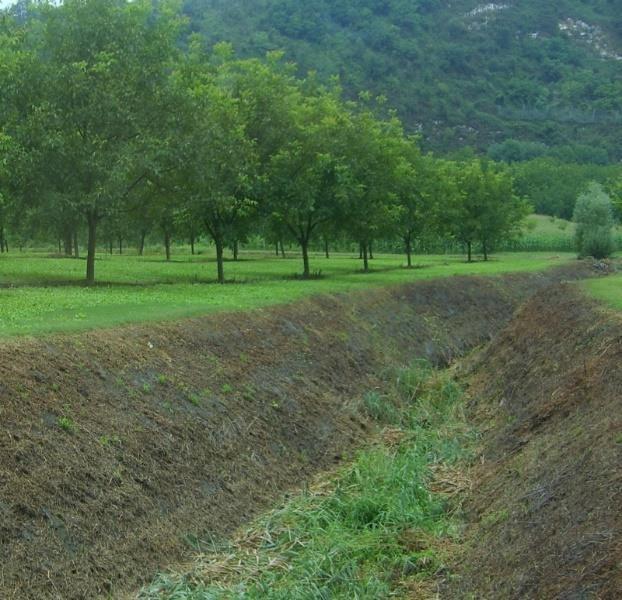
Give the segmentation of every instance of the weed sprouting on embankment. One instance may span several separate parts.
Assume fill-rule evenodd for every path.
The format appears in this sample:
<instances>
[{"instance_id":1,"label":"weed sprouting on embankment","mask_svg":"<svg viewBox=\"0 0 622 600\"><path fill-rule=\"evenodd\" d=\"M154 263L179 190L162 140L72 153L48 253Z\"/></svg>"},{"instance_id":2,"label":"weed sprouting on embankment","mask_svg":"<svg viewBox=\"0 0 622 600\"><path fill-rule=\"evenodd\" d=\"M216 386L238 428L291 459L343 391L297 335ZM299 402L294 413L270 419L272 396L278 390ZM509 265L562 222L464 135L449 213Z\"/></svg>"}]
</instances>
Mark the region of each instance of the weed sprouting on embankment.
<instances>
[{"instance_id":1,"label":"weed sprouting on embankment","mask_svg":"<svg viewBox=\"0 0 622 600\"><path fill-rule=\"evenodd\" d=\"M386 391L366 394L361 407L384 428L374 444L358 453L349 464L319 479L309 488L299 493L240 533L230 543L216 544L198 558L191 572L181 575L163 574L138 596L144 600L160 599L191 600L238 598L382 598L402 591L412 597L430 597L445 563L445 556L458 536L459 523L451 497L463 483L449 475L467 456L475 435L464 419L461 390L446 373L435 372L426 363L418 362L409 368L397 369L387 374Z\"/></svg>"}]
</instances>

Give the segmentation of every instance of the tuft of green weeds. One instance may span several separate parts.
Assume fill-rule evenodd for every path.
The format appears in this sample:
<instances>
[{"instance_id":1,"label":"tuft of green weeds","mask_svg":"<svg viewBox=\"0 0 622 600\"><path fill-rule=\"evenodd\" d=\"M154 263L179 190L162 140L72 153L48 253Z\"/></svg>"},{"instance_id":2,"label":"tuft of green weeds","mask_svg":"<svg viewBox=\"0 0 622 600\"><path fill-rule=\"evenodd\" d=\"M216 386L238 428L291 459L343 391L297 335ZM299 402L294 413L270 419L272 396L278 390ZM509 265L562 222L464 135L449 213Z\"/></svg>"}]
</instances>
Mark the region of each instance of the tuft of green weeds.
<instances>
[{"instance_id":1,"label":"tuft of green weeds","mask_svg":"<svg viewBox=\"0 0 622 600\"><path fill-rule=\"evenodd\" d=\"M402 417L402 415L398 409L394 404L391 398L376 391L370 391L365 394L363 398L363 406L366 413L369 417L383 424L398 424Z\"/></svg>"},{"instance_id":2,"label":"tuft of green weeds","mask_svg":"<svg viewBox=\"0 0 622 600\"><path fill-rule=\"evenodd\" d=\"M201 402L201 398L198 394L194 393L189 393L188 398L189 402L195 406L201 406L202 400Z\"/></svg>"},{"instance_id":3,"label":"tuft of green weeds","mask_svg":"<svg viewBox=\"0 0 622 600\"><path fill-rule=\"evenodd\" d=\"M385 393L366 394L362 407L382 423L391 425L380 438L384 441L359 452L351 463L285 502L282 506L270 512L231 542L222 544L201 555L191 573L162 575L139 595L142 600L268 599L279 600L350 598L373 600L407 594L414 589L430 590L437 575L445 569L446 552L458 535L460 525L447 496L431 491L435 468L452 468L466 457L474 434L466 424L462 410L462 390L447 376L436 373L419 363L408 369L399 369L389 375L391 380Z\"/></svg>"},{"instance_id":4,"label":"tuft of green weeds","mask_svg":"<svg viewBox=\"0 0 622 600\"><path fill-rule=\"evenodd\" d=\"M482 527L486 528L491 527L500 523L507 521L510 515L508 509L502 509L497 511L492 512L486 515L482 519Z\"/></svg>"},{"instance_id":5,"label":"tuft of green weeds","mask_svg":"<svg viewBox=\"0 0 622 600\"><path fill-rule=\"evenodd\" d=\"M110 435L103 435L98 438L98 442L99 442L101 446L106 447L112 445L119 445L121 442L120 438L116 435L108 436Z\"/></svg>"},{"instance_id":6,"label":"tuft of green weeds","mask_svg":"<svg viewBox=\"0 0 622 600\"><path fill-rule=\"evenodd\" d=\"M66 416L60 416L57 420L58 426L64 431L68 433L73 433L76 429L76 425L74 421L70 417Z\"/></svg>"}]
</instances>

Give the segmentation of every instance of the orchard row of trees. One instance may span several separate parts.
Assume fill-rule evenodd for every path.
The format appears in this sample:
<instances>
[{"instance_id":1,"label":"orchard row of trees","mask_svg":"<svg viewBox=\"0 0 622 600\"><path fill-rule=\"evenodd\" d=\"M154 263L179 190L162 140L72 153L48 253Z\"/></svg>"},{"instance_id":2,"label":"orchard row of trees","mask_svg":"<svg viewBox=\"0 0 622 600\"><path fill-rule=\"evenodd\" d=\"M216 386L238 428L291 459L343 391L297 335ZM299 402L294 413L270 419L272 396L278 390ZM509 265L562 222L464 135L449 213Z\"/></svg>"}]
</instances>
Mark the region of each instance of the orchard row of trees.
<instances>
[{"instance_id":1,"label":"orchard row of trees","mask_svg":"<svg viewBox=\"0 0 622 600\"><path fill-rule=\"evenodd\" d=\"M180 46L184 24L176 4L146 0L67 0L58 7L41 3L23 23L4 19L0 36L0 239L9 225L16 230L34 222L64 241L66 251L77 246L77 231L87 231L86 282L94 283L96 242L102 230L125 232L130 228L143 240L150 229L160 227L168 249L174 227L183 229L191 239L206 232L215 245L219 282L225 281L223 251L255 232L276 243L285 239L295 241L302 250L304 277L310 277L309 248L314 239L345 236L361 245L365 269L371 241L400 237L410 265L413 243L423 235L447 236L464 244L470 261L476 243L486 256L499 240L514 234L529 207L514 194L511 174L498 164L474 159L460 163L422 154L415 139L406 135L395 115L364 94L357 103L343 101L338 85L323 86L312 73L302 80L278 52L263 59L237 59L224 43L207 52L202 38L192 35Z\"/></svg>"}]
</instances>

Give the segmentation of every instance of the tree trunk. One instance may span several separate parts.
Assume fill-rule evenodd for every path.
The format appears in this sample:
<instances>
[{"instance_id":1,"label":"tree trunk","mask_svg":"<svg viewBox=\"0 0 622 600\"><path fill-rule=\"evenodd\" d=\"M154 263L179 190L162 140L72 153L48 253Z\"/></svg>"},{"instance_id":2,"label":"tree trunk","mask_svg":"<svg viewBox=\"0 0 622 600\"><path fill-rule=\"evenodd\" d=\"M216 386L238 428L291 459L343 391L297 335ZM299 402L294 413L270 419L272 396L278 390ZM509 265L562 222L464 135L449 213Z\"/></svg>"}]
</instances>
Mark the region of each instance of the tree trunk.
<instances>
[{"instance_id":1,"label":"tree trunk","mask_svg":"<svg viewBox=\"0 0 622 600\"><path fill-rule=\"evenodd\" d=\"M4 227L0 226L0 253L4 253L5 251L5 238Z\"/></svg>"},{"instance_id":2,"label":"tree trunk","mask_svg":"<svg viewBox=\"0 0 622 600\"><path fill-rule=\"evenodd\" d=\"M369 259L372 260L374 259L373 252L372 242L370 241L368 245Z\"/></svg>"},{"instance_id":3,"label":"tree trunk","mask_svg":"<svg viewBox=\"0 0 622 600\"><path fill-rule=\"evenodd\" d=\"M147 231L145 230L141 230L140 240L139 245L139 256L143 256L144 255L144 251L146 235Z\"/></svg>"},{"instance_id":4,"label":"tree trunk","mask_svg":"<svg viewBox=\"0 0 622 600\"><path fill-rule=\"evenodd\" d=\"M191 251L191 255L195 256L195 238L194 234L191 234L190 237L190 243Z\"/></svg>"},{"instance_id":5,"label":"tree trunk","mask_svg":"<svg viewBox=\"0 0 622 600\"><path fill-rule=\"evenodd\" d=\"M326 260L330 258L329 247L329 243L327 238L324 238L324 248Z\"/></svg>"},{"instance_id":6,"label":"tree trunk","mask_svg":"<svg viewBox=\"0 0 622 600\"><path fill-rule=\"evenodd\" d=\"M65 256L70 257L72 256L72 233L71 229L67 228L64 232L63 241L64 252Z\"/></svg>"},{"instance_id":7,"label":"tree trunk","mask_svg":"<svg viewBox=\"0 0 622 600\"><path fill-rule=\"evenodd\" d=\"M234 261L238 261L239 251L239 243L237 239L233 241L232 249L233 253L233 259Z\"/></svg>"},{"instance_id":8,"label":"tree trunk","mask_svg":"<svg viewBox=\"0 0 622 600\"><path fill-rule=\"evenodd\" d=\"M488 261L488 250L486 242L484 241L482 245L483 253L485 262L486 261Z\"/></svg>"},{"instance_id":9,"label":"tree trunk","mask_svg":"<svg viewBox=\"0 0 622 600\"><path fill-rule=\"evenodd\" d=\"M216 248L216 252L218 284L224 284L224 244L222 238L214 236L214 240Z\"/></svg>"},{"instance_id":10,"label":"tree trunk","mask_svg":"<svg viewBox=\"0 0 622 600\"><path fill-rule=\"evenodd\" d=\"M308 240L301 240L300 243L302 251L303 263L303 279L310 279L310 270L308 250Z\"/></svg>"},{"instance_id":11,"label":"tree trunk","mask_svg":"<svg viewBox=\"0 0 622 600\"><path fill-rule=\"evenodd\" d=\"M412 247L411 236L410 234L405 237L405 249L407 257L407 267L410 268L412 267Z\"/></svg>"},{"instance_id":12,"label":"tree trunk","mask_svg":"<svg viewBox=\"0 0 622 600\"><path fill-rule=\"evenodd\" d=\"M472 262L472 244L469 240L467 243L467 249L468 261L469 263Z\"/></svg>"},{"instance_id":13,"label":"tree trunk","mask_svg":"<svg viewBox=\"0 0 622 600\"><path fill-rule=\"evenodd\" d=\"M278 258L279 254L279 242L277 241L275 245L275 254Z\"/></svg>"},{"instance_id":14,"label":"tree trunk","mask_svg":"<svg viewBox=\"0 0 622 600\"><path fill-rule=\"evenodd\" d=\"M78 236L77 229L74 229L73 236L73 244L74 258L79 258L80 254L79 249Z\"/></svg>"},{"instance_id":15,"label":"tree trunk","mask_svg":"<svg viewBox=\"0 0 622 600\"><path fill-rule=\"evenodd\" d=\"M281 240L279 241L280 247L281 256L283 259L286 258L283 241Z\"/></svg>"},{"instance_id":16,"label":"tree trunk","mask_svg":"<svg viewBox=\"0 0 622 600\"><path fill-rule=\"evenodd\" d=\"M171 244L170 233L167 231L164 232L164 237L165 251L166 261L170 261L171 257Z\"/></svg>"},{"instance_id":17,"label":"tree trunk","mask_svg":"<svg viewBox=\"0 0 622 600\"><path fill-rule=\"evenodd\" d=\"M123 251L123 239L120 235L118 239L119 247L119 255L122 255Z\"/></svg>"},{"instance_id":18,"label":"tree trunk","mask_svg":"<svg viewBox=\"0 0 622 600\"><path fill-rule=\"evenodd\" d=\"M62 252L62 242L60 238L58 240L58 254L60 255Z\"/></svg>"},{"instance_id":19,"label":"tree trunk","mask_svg":"<svg viewBox=\"0 0 622 600\"><path fill-rule=\"evenodd\" d=\"M362 246L363 259L364 267L364 271L367 272L369 271L368 252L368 247L367 243L363 243Z\"/></svg>"},{"instance_id":20,"label":"tree trunk","mask_svg":"<svg viewBox=\"0 0 622 600\"><path fill-rule=\"evenodd\" d=\"M96 244L96 233L98 220L97 216L94 212L90 211L87 214L88 231L87 252L87 260L86 281L87 285L93 285L95 282L95 266Z\"/></svg>"},{"instance_id":21,"label":"tree trunk","mask_svg":"<svg viewBox=\"0 0 622 600\"><path fill-rule=\"evenodd\" d=\"M109 251L110 255L113 255L114 249L114 242L112 238L110 238L109 241Z\"/></svg>"}]
</instances>

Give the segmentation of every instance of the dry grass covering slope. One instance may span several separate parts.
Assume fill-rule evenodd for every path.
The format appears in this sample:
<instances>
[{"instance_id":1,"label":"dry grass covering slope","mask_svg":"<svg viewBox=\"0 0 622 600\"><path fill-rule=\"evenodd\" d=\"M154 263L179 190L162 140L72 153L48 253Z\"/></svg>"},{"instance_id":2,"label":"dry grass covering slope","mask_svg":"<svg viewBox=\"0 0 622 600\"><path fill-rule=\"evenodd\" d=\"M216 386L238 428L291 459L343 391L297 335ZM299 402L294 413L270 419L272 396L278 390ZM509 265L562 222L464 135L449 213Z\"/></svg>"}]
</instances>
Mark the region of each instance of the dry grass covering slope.
<instances>
[{"instance_id":1,"label":"dry grass covering slope","mask_svg":"<svg viewBox=\"0 0 622 600\"><path fill-rule=\"evenodd\" d=\"M618 313L606 312L582 295L575 285L564 284L539 293L524 306L508 328L478 357L473 367L472 408L476 423L486 429L481 461L472 474L475 485L467 504L470 525L460 563L455 568L462 576L453 582L447 597L576 599L583 598L616 599L622 597L622 350L622 319Z\"/></svg>"}]
</instances>

